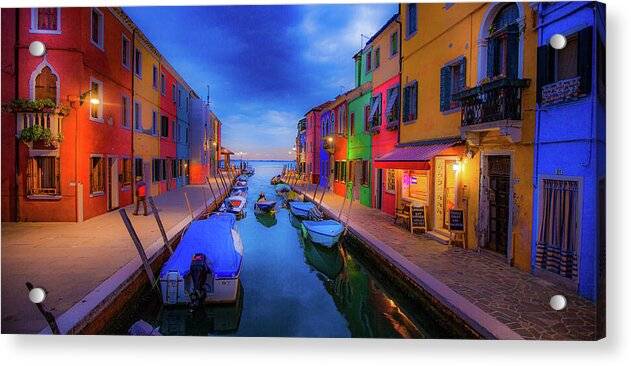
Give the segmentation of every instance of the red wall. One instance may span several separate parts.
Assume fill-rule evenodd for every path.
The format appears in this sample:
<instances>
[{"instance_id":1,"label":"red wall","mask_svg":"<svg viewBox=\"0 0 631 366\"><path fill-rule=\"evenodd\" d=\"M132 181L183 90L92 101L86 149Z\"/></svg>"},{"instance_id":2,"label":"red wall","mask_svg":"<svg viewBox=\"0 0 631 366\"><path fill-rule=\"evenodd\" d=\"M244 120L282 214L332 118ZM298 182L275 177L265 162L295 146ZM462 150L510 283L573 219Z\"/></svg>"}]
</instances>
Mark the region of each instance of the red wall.
<instances>
[{"instance_id":1,"label":"red wall","mask_svg":"<svg viewBox=\"0 0 631 366\"><path fill-rule=\"evenodd\" d=\"M386 111L387 105L387 90L399 84L401 76L397 75L373 89L373 97L381 93L382 109L382 121L380 131L372 136L372 146L373 168L375 159L393 150L398 141L398 130L389 131L386 127L387 125ZM386 172L384 169L382 184L382 201L381 210L387 214L394 215L396 205L395 198L395 194L386 192ZM375 180L372 186L376 187L377 168L373 170L372 176ZM376 201L376 189L373 189L373 208Z\"/></svg>"},{"instance_id":2,"label":"red wall","mask_svg":"<svg viewBox=\"0 0 631 366\"><path fill-rule=\"evenodd\" d=\"M334 161L345 160L347 159L347 139L346 135L340 135L336 134L334 142L335 149L333 159ZM333 188L334 192L338 195L344 197L346 190L346 186L345 182L334 181ZM335 120L336 125L335 130L338 131L338 126L340 122L338 117L340 107L344 106L346 111L348 111L348 106L345 101L334 108L334 112L336 117ZM347 114L346 118L348 118L348 112Z\"/></svg>"},{"instance_id":3,"label":"red wall","mask_svg":"<svg viewBox=\"0 0 631 366\"><path fill-rule=\"evenodd\" d=\"M166 91L165 95L160 94L160 102L161 114L169 117L169 126L168 137L160 137L160 158L172 160L176 158L176 143L173 128L173 122L176 121L177 110L177 106L173 99L172 85L176 83L176 79L170 69L165 65L161 65L161 73L165 74L166 84ZM177 188L176 187L176 179L172 176L170 167L167 164L167 180L159 183L160 189L160 193Z\"/></svg>"},{"instance_id":4,"label":"red wall","mask_svg":"<svg viewBox=\"0 0 631 366\"><path fill-rule=\"evenodd\" d=\"M17 190L15 171L15 150L17 142L16 137L16 119L14 114L10 113L1 113L1 120L2 125L1 132L1 154L2 158L1 175L1 211L2 221L15 221L17 214L17 204L15 199ZM15 99L16 66L14 56L16 15L17 13L15 9L1 9L1 59L2 63L1 74L2 85L1 83L2 102L3 104Z\"/></svg>"}]
</instances>

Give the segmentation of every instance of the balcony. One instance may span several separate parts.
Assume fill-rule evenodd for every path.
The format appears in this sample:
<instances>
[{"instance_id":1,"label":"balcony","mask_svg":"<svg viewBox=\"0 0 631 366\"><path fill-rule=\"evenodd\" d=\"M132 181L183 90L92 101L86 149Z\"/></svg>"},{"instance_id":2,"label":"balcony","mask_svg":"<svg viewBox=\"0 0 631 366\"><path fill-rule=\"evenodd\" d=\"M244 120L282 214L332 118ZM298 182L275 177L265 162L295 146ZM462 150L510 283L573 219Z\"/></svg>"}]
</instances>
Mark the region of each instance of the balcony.
<instances>
[{"instance_id":1,"label":"balcony","mask_svg":"<svg viewBox=\"0 0 631 366\"><path fill-rule=\"evenodd\" d=\"M30 150L57 150L58 144L62 141L61 126L64 115L57 112L17 112L17 136L22 141L28 145Z\"/></svg>"},{"instance_id":2,"label":"balcony","mask_svg":"<svg viewBox=\"0 0 631 366\"><path fill-rule=\"evenodd\" d=\"M522 91L530 85L530 79L514 79L502 78L453 94L453 99L459 101L461 106L461 126L460 130L462 137L475 144L479 142L479 132L498 130L501 135L508 137L511 142L521 141L522 113Z\"/></svg>"}]
</instances>

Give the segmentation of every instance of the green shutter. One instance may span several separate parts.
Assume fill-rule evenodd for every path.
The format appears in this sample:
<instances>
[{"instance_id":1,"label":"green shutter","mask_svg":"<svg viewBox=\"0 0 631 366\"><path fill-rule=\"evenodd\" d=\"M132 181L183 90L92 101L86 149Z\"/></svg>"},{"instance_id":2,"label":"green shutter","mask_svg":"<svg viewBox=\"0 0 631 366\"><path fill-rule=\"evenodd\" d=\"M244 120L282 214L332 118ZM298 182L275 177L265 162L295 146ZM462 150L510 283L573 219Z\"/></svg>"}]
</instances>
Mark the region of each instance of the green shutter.
<instances>
[{"instance_id":1,"label":"green shutter","mask_svg":"<svg viewBox=\"0 0 631 366\"><path fill-rule=\"evenodd\" d=\"M450 109L451 95L451 81L452 75L451 70L451 66L443 66L440 71L440 111L446 111Z\"/></svg>"},{"instance_id":2,"label":"green shutter","mask_svg":"<svg viewBox=\"0 0 631 366\"><path fill-rule=\"evenodd\" d=\"M519 30L516 24L509 26L509 30L507 36L507 77L515 80L518 76L519 54Z\"/></svg>"}]
</instances>

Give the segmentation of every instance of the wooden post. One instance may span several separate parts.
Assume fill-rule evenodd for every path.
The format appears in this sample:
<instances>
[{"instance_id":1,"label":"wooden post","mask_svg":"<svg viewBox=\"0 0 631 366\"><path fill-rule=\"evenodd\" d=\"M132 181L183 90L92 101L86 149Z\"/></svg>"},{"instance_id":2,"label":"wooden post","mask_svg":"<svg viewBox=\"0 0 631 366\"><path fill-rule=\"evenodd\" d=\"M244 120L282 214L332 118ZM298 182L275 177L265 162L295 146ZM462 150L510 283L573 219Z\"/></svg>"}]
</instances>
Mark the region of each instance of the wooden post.
<instances>
[{"instance_id":1,"label":"wooden post","mask_svg":"<svg viewBox=\"0 0 631 366\"><path fill-rule=\"evenodd\" d=\"M47 308L44 304L40 302L41 303L34 303L47 322L53 334L57 335L61 334L58 325L54 316ZM29 291L30 292L34 287L30 282L26 282L26 286Z\"/></svg>"},{"instance_id":2,"label":"wooden post","mask_svg":"<svg viewBox=\"0 0 631 366\"><path fill-rule=\"evenodd\" d=\"M162 222L159 216L158 210L156 206L152 196L149 196L148 199L149 204L152 210L154 217L156 220L158 226L165 245L172 255L173 251L169 244L167 236Z\"/></svg>"},{"instance_id":3,"label":"wooden post","mask_svg":"<svg viewBox=\"0 0 631 366\"><path fill-rule=\"evenodd\" d=\"M224 179L222 172L219 172L219 177L223 187L222 197L223 195L225 198L225 194L227 193L227 187L225 182Z\"/></svg>"},{"instance_id":4,"label":"wooden post","mask_svg":"<svg viewBox=\"0 0 631 366\"><path fill-rule=\"evenodd\" d=\"M347 197L346 192L345 192L342 204L339 211L338 216L338 221L341 221L341 215L343 211Z\"/></svg>"},{"instance_id":5,"label":"wooden post","mask_svg":"<svg viewBox=\"0 0 631 366\"><path fill-rule=\"evenodd\" d=\"M207 183L211 192L211 193L213 197L213 203L211 206L211 208L214 208L214 204L215 206L217 204L217 200L213 187L212 188L210 177L207 177Z\"/></svg>"},{"instance_id":6,"label":"wooden post","mask_svg":"<svg viewBox=\"0 0 631 366\"><path fill-rule=\"evenodd\" d=\"M204 202L205 210L207 213L208 209L207 199L204 186L202 184L201 188Z\"/></svg>"},{"instance_id":7,"label":"wooden post","mask_svg":"<svg viewBox=\"0 0 631 366\"><path fill-rule=\"evenodd\" d=\"M320 182L316 183L314 191L313 200L314 204L316 201L316 199L319 183Z\"/></svg>"},{"instance_id":8,"label":"wooden post","mask_svg":"<svg viewBox=\"0 0 631 366\"><path fill-rule=\"evenodd\" d=\"M326 192L330 187L327 184L327 189L323 189L322 194L319 201L319 205L322 207L323 198Z\"/></svg>"},{"instance_id":9,"label":"wooden post","mask_svg":"<svg viewBox=\"0 0 631 366\"><path fill-rule=\"evenodd\" d=\"M190 215L192 220L194 220L194 217L192 207L191 207L187 192L185 191L183 191L185 199L185 202L189 211Z\"/></svg>"},{"instance_id":10,"label":"wooden post","mask_svg":"<svg viewBox=\"0 0 631 366\"><path fill-rule=\"evenodd\" d=\"M138 236L129 219L125 209L121 208L119 211L120 215L135 246L141 259L150 284L153 288L155 282L155 278L147 258L146 254Z\"/></svg>"}]
</instances>

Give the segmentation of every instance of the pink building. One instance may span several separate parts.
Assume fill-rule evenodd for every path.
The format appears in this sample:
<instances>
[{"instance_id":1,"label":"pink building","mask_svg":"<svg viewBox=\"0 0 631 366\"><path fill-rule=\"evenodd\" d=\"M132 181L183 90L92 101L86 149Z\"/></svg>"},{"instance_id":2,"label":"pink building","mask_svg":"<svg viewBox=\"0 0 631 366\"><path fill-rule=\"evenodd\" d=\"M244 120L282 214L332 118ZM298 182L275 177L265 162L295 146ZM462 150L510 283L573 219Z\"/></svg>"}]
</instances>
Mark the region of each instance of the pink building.
<instances>
[{"instance_id":1,"label":"pink building","mask_svg":"<svg viewBox=\"0 0 631 366\"><path fill-rule=\"evenodd\" d=\"M315 183L319 182L320 173L320 150L322 142L321 129L321 124L320 120L322 111L332 102L328 101L314 108L307 112L305 116L307 121L306 134L305 163L306 175L311 183Z\"/></svg>"}]
</instances>

